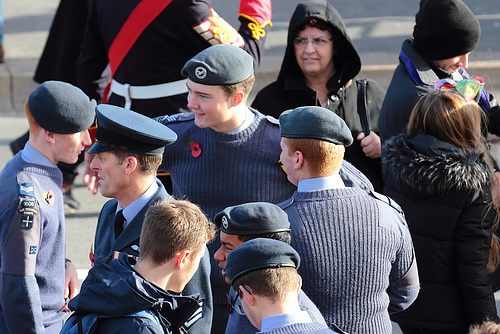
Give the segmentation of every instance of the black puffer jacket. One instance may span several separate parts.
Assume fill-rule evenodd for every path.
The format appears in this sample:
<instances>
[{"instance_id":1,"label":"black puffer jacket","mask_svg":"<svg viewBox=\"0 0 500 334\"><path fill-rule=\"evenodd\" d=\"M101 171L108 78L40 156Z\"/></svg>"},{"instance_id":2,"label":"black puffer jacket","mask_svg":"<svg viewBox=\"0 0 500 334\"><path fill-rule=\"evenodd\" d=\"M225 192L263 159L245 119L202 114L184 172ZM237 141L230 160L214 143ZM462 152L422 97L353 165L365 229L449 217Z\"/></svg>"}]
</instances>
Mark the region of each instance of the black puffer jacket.
<instances>
[{"instance_id":1,"label":"black puffer jacket","mask_svg":"<svg viewBox=\"0 0 500 334\"><path fill-rule=\"evenodd\" d=\"M348 35L342 18L332 5L325 1L308 1L298 5L289 23L287 46L278 79L261 90L254 99L252 106L262 113L278 118L282 111L302 106L320 105L316 93L306 85L305 77L296 60L293 41L297 34L297 28L313 17L327 22L332 25L336 42L336 47L340 50L335 53L334 58L336 73L328 82L329 94L329 109L332 110L344 120L351 130L353 137L356 138L362 130L360 119L357 111L358 105L357 101L358 91L355 80L349 82L360 72L361 64L359 55L352 41ZM383 184L381 176L380 159L369 159L363 152L359 141L355 139L354 143L346 149L345 160L349 161L369 178L377 191L382 191ZM367 111L370 120L371 130L378 133L378 120L381 107L386 91L375 81L367 80Z\"/></svg>"},{"instance_id":2,"label":"black puffer jacket","mask_svg":"<svg viewBox=\"0 0 500 334\"><path fill-rule=\"evenodd\" d=\"M404 210L413 240L421 285L421 290L417 299L408 309L392 316L394 321L411 326L436 330L455 329L467 333L469 324L481 322L485 319L500 321L497 315L493 292L489 280L487 265L492 235L492 223L495 217L494 210L490 207L491 195L487 181L493 176L484 163L482 155L476 151L466 151L426 135L418 135L410 139L404 133L388 140L382 148L382 162L386 184L386 194L398 202Z\"/></svg>"}]
</instances>

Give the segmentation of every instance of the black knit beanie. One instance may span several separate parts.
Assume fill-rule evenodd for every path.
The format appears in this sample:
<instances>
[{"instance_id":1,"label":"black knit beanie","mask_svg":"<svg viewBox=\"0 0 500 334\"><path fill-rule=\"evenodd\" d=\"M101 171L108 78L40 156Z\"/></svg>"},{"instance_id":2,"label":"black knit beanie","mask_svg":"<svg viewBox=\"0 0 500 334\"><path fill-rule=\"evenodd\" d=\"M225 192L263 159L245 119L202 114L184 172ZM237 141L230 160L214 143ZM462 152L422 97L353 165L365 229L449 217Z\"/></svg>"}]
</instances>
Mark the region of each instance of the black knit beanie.
<instances>
[{"instance_id":1,"label":"black knit beanie","mask_svg":"<svg viewBox=\"0 0 500 334\"><path fill-rule=\"evenodd\" d=\"M416 15L416 24L413 31L414 47L425 57L430 60L439 60L451 58L471 52L477 47L480 35L480 27L479 22L470 9L460 0L421 0L419 12Z\"/></svg>"}]
</instances>

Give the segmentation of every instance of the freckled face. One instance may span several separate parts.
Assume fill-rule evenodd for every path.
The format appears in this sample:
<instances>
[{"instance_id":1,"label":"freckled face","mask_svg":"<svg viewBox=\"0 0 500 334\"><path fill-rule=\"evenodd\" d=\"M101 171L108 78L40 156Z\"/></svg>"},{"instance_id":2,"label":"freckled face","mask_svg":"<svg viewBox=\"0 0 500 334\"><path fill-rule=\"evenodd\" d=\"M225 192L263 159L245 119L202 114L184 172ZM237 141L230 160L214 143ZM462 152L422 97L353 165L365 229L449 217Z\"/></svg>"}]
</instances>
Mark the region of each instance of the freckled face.
<instances>
[{"instance_id":1,"label":"freckled face","mask_svg":"<svg viewBox=\"0 0 500 334\"><path fill-rule=\"evenodd\" d=\"M78 159L79 154L86 148L84 147L92 144L88 130L81 131L81 132L70 134L54 134L55 142L55 158L56 162L62 162L70 164L76 163Z\"/></svg>"}]
</instances>

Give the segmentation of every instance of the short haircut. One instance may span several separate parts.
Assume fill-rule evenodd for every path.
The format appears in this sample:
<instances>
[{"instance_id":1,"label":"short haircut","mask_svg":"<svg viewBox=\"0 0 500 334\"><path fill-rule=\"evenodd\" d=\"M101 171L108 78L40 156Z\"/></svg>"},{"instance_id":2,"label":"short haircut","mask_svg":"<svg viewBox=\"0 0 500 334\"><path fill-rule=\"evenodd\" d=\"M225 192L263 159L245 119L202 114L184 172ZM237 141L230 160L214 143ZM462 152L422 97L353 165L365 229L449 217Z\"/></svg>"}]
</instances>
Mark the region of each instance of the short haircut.
<instances>
[{"instance_id":1,"label":"short haircut","mask_svg":"<svg viewBox=\"0 0 500 334\"><path fill-rule=\"evenodd\" d=\"M27 117L28 122L29 126L29 131L34 135L38 135L43 128L39 125L33 117L30 110L29 109L29 104L27 99L26 102L24 104L24 111Z\"/></svg>"},{"instance_id":2,"label":"short haircut","mask_svg":"<svg viewBox=\"0 0 500 334\"><path fill-rule=\"evenodd\" d=\"M296 269L292 267L282 267L278 268L270 268L255 270L248 273L238 278L233 282L232 286L235 291L238 291L240 285L244 285L248 286L254 294L268 298L274 302L283 301L289 292L293 292L297 290L298 274Z\"/></svg>"},{"instance_id":3,"label":"short haircut","mask_svg":"<svg viewBox=\"0 0 500 334\"><path fill-rule=\"evenodd\" d=\"M328 142L322 140L306 138L287 138L283 137L283 139L286 143L289 150L288 155L293 155L295 151L300 151L307 162L310 169L311 174L316 177L322 177L332 175L340 170L346 148L342 145L338 145Z\"/></svg>"},{"instance_id":4,"label":"short haircut","mask_svg":"<svg viewBox=\"0 0 500 334\"><path fill-rule=\"evenodd\" d=\"M253 239L259 238L263 238L272 239L284 242L290 245L291 243L291 235L289 231L282 231L280 232L266 233L262 234L246 235L238 235L238 240L244 242L246 242Z\"/></svg>"},{"instance_id":5,"label":"short haircut","mask_svg":"<svg viewBox=\"0 0 500 334\"><path fill-rule=\"evenodd\" d=\"M113 149L109 151L114 154L118 164L122 164L125 159L130 156L135 157L138 161L139 166L139 170L142 174L151 175L155 175L162 161L162 155L151 156L134 153L119 149Z\"/></svg>"},{"instance_id":6,"label":"short haircut","mask_svg":"<svg viewBox=\"0 0 500 334\"><path fill-rule=\"evenodd\" d=\"M225 94L226 98L229 98L233 96L236 92L241 91L245 94L245 99L247 98L254 84L255 80L255 76L253 73L249 78L242 82L236 84L228 85L223 85L221 86Z\"/></svg>"},{"instance_id":7,"label":"short haircut","mask_svg":"<svg viewBox=\"0 0 500 334\"><path fill-rule=\"evenodd\" d=\"M185 249L195 252L201 251L206 244L214 238L216 228L214 224L210 222L198 206L186 200L177 200L169 199L158 203L149 207L146 213L142 228L140 240L140 257L145 257L153 261L156 265L160 265L175 257L177 253Z\"/></svg>"}]
</instances>

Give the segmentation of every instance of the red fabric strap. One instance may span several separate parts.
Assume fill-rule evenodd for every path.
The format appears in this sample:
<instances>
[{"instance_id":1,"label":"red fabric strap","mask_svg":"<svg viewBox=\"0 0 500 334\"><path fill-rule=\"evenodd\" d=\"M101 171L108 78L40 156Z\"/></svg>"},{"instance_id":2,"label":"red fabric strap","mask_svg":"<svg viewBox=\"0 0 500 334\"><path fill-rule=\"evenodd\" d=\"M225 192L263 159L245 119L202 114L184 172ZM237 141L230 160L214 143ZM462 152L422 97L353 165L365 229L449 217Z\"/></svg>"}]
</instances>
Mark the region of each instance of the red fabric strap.
<instances>
[{"instance_id":1,"label":"red fabric strap","mask_svg":"<svg viewBox=\"0 0 500 334\"><path fill-rule=\"evenodd\" d=\"M172 0L142 0L132 12L113 41L108 52L108 57L111 73L111 78L113 78L115 72L136 41L149 24L170 4ZM106 87L103 94L103 103L107 103L107 99L111 83L111 81Z\"/></svg>"}]
</instances>

